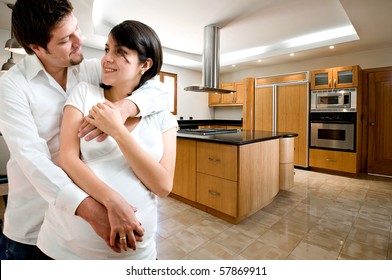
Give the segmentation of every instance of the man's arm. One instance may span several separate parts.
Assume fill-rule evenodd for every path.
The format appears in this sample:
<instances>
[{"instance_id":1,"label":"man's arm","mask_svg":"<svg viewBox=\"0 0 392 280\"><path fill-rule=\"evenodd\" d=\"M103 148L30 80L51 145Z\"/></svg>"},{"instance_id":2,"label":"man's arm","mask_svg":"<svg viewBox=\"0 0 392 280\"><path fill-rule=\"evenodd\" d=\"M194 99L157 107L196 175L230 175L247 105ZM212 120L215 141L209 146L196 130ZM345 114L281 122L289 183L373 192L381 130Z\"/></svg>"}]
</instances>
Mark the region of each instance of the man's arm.
<instances>
[{"instance_id":1,"label":"man's arm","mask_svg":"<svg viewBox=\"0 0 392 280\"><path fill-rule=\"evenodd\" d=\"M165 110L169 108L169 94L163 83L156 78L152 78L144 83L143 86L134 91L131 96L125 98L136 104L137 110L137 116L145 116L153 114L160 111ZM128 117L133 117L136 111L131 107Z\"/></svg>"},{"instance_id":2,"label":"man's arm","mask_svg":"<svg viewBox=\"0 0 392 280\"><path fill-rule=\"evenodd\" d=\"M108 217L103 215L107 212L102 211L102 205L89 199L87 194L73 183L62 169L57 166L52 160L52 156L46 140L39 136L37 124L33 116L29 102L21 89L22 85L18 87L11 79L0 79L0 129L10 151L12 158L17 164L23 173L19 176L25 176L44 200L62 210L67 212L72 215L76 213L90 223L90 224L96 231L107 242L109 242L108 236L110 232L109 223L106 224ZM59 131L59 119L54 116L45 116L41 125L53 125L53 131ZM48 121L50 117L54 117L55 121ZM94 212L100 215L94 217ZM48 104L42 104L44 108Z\"/></svg>"},{"instance_id":3,"label":"man's arm","mask_svg":"<svg viewBox=\"0 0 392 280\"><path fill-rule=\"evenodd\" d=\"M143 86L134 91L130 96L118 102L114 103L121 113L124 122L128 117L141 116L146 116L169 108L169 95L163 83L154 78L145 82ZM85 137L85 140L88 141L97 138L97 141L103 141L108 136L102 133L99 129L97 129L85 121L81 126L79 130L79 138Z\"/></svg>"},{"instance_id":4,"label":"man's arm","mask_svg":"<svg viewBox=\"0 0 392 280\"><path fill-rule=\"evenodd\" d=\"M80 202L86 198L87 194L75 186L62 169L57 166L52 160L52 156L48 144L49 140L42 138L39 133L38 124L42 127L47 127L47 131L54 135L59 130L58 121L59 117L48 113L41 123L35 123L42 120L41 118L33 115L29 100L21 88L27 85L18 85L7 77L7 79L1 79L0 86L1 91L0 104L0 128L11 154L12 160L16 162L22 172L21 176L25 176L34 187L39 194L49 203L69 213L74 214ZM34 106L41 107L39 103Z\"/></svg>"}]
</instances>

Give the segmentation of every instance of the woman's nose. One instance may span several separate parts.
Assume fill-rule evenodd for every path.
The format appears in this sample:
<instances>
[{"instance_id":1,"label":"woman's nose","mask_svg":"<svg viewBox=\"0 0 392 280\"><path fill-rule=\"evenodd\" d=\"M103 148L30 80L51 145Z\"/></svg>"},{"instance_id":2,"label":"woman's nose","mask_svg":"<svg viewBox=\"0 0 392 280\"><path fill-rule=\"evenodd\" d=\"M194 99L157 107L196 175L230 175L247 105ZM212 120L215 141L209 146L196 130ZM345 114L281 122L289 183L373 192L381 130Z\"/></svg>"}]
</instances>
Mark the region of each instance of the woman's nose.
<instances>
[{"instance_id":1,"label":"woman's nose","mask_svg":"<svg viewBox=\"0 0 392 280\"><path fill-rule=\"evenodd\" d=\"M107 52L107 54L106 52L103 58L104 61L107 62L113 62L114 60L111 54L109 53L111 52Z\"/></svg>"}]
</instances>

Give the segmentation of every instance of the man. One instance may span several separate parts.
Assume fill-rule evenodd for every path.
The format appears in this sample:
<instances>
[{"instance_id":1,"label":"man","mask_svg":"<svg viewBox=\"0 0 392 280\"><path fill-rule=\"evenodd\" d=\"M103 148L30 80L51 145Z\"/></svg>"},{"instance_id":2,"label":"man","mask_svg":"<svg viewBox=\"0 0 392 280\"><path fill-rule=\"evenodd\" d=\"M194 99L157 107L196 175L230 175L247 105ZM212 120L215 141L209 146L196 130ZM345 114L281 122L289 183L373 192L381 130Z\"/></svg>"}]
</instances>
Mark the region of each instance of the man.
<instances>
[{"instance_id":1,"label":"man","mask_svg":"<svg viewBox=\"0 0 392 280\"><path fill-rule=\"evenodd\" d=\"M8 201L5 216L3 235L1 239L1 259L44 259L48 258L36 247L37 238L48 204L52 204L62 210L79 216L87 221L99 236L104 239L109 247L109 235L110 231L107 213L104 207L77 187L56 164L59 148L59 133L63 106L69 93L78 82L83 81L95 84L100 83L101 68L98 60L83 60L81 48L82 42L81 33L72 12L72 4L67 0L18 0L14 5L12 19L15 36L24 48L28 55L0 79L0 130L4 137L10 151L10 159L7 165L9 185ZM166 108L167 95L157 81L149 80L140 88L133 92L129 100L124 100L118 104L124 119L136 115L139 109L142 116ZM136 234L132 246L138 240L142 239L143 227L131 217L124 217L124 224ZM99 132L90 133L90 138L94 138ZM91 129L81 131L82 136ZM113 250L118 252L120 248L112 247ZM149 91L144 95L142 91Z\"/></svg>"}]
</instances>

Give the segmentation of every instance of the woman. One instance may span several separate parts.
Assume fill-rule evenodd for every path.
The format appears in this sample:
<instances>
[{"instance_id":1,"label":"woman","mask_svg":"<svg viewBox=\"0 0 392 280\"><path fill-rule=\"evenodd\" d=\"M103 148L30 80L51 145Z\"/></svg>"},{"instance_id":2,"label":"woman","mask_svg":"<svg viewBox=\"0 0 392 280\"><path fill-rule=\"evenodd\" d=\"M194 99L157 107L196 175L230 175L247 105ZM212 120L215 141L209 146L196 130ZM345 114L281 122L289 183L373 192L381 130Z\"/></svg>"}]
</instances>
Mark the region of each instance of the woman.
<instances>
[{"instance_id":1,"label":"woman","mask_svg":"<svg viewBox=\"0 0 392 280\"><path fill-rule=\"evenodd\" d=\"M177 121L169 111L163 111L153 115L140 118L128 118L124 123L118 110L112 103L129 95L146 81L154 77L159 73L162 63L162 51L159 39L154 31L144 24L136 21L125 21L111 29L105 48L105 54L101 62L103 73L103 86L99 87L82 82L71 94L65 106L61 132L61 143L59 164L76 184L104 206L107 210L111 226L110 243L111 248L92 230L85 221L76 216L71 216L49 207L37 242L40 249L50 257L56 259L156 259L156 248L154 238L157 225L157 196L163 197L170 193L173 181L175 162ZM84 119L110 136L104 142L86 141L78 137L78 129ZM127 213L135 213L134 224L141 223L145 232L135 232L123 226L122 217Z\"/></svg>"}]
</instances>

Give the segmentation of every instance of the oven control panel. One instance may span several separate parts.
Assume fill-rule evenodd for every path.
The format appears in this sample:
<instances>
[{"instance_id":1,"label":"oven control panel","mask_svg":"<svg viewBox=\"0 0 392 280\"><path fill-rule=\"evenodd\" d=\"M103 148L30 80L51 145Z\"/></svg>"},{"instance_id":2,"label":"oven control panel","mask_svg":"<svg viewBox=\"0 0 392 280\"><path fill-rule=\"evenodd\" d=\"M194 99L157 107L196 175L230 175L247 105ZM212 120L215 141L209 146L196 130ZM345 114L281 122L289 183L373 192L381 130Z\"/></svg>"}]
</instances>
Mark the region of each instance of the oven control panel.
<instances>
[{"instance_id":1,"label":"oven control panel","mask_svg":"<svg viewBox=\"0 0 392 280\"><path fill-rule=\"evenodd\" d=\"M356 121L356 113L352 112L342 113L337 112L335 113L328 112L330 113L325 112L321 113L322 112L318 113L310 113L310 122L344 122L355 123Z\"/></svg>"}]
</instances>

